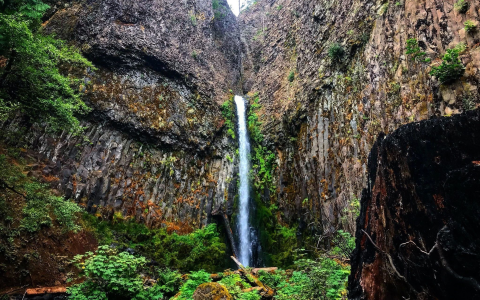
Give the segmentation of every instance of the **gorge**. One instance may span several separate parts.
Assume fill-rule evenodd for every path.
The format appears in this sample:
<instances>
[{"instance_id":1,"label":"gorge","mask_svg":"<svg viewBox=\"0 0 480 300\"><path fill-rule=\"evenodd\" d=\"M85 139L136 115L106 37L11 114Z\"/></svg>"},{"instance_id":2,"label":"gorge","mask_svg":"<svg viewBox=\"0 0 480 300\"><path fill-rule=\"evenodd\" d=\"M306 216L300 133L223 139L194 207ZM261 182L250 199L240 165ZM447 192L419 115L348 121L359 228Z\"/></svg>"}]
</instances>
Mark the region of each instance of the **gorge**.
<instances>
[{"instance_id":1,"label":"gorge","mask_svg":"<svg viewBox=\"0 0 480 300\"><path fill-rule=\"evenodd\" d=\"M157 0L135 1L113 0L19 0L0 3L0 257L0 297L15 288L70 287L99 281L86 273L94 260L89 252L109 260L124 255L128 265L139 266L134 279L141 283L136 295L164 285L160 275L172 274L172 286L161 290L162 296L145 299L194 299L194 289L205 283L195 297L226 289L232 299L438 299L477 299L480 279L478 249L477 161L480 64L480 3L467 0L407 0L395 2L380 0L254 0L236 17L225 0ZM228 257L234 254L245 267L276 267L280 269L267 274L247 268L247 274L224 271L238 268ZM114 297L134 299L125 290ZM75 255L82 255L81 261L71 262ZM110 290L103 299L114 299ZM263 288L249 275L265 283ZM179 279L174 270L186 275Z\"/></svg>"}]
</instances>

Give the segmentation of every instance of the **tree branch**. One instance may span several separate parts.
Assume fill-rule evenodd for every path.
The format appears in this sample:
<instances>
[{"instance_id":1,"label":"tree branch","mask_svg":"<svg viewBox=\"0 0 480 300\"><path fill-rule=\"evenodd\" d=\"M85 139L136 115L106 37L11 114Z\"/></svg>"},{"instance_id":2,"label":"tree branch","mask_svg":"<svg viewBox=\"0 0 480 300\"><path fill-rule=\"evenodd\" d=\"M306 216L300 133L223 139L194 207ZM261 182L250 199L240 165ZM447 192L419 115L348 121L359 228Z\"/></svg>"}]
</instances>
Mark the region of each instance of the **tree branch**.
<instances>
[{"instance_id":1,"label":"tree branch","mask_svg":"<svg viewBox=\"0 0 480 300\"><path fill-rule=\"evenodd\" d=\"M6 189L10 190L19 195L25 198L27 197L25 195L21 193L16 190L15 189L15 188L8 185L4 180L0 179L0 189Z\"/></svg>"}]
</instances>

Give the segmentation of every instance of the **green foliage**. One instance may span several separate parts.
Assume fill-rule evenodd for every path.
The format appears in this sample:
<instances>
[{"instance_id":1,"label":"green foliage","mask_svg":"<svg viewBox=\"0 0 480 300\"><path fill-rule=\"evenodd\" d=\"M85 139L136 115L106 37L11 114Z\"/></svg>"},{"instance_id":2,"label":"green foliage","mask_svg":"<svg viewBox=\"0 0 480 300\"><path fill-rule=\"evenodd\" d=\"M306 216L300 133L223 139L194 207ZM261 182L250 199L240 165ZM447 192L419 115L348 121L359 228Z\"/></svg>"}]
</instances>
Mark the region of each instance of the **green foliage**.
<instances>
[{"instance_id":1,"label":"green foliage","mask_svg":"<svg viewBox=\"0 0 480 300\"><path fill-rule=\"evenodd\" d=\"M157 261L161 266L176 269L185 272L202 269L213 272L217 271L224 266L224 262L221 258L225 257L226 246L220 237L215 224L210 224L203 228L186 235L179 235L176 233L169 234L165 228L151 229L147 228L144 224L140 224L133 221L122 221L114 222L102 221L89 214L84 214L84 218L85 226L93 230L98 238L100 243L108 245L114 243L122 246L131 248L145 256L150 257Z\"/></svg>"},{"instance_id":2,"label":"green foliage","mask_svg":"<svg viewBox=\"0 0 480 300\"><path fill-rule=\"evenodd\" d=\"M30 117L32 121L40 122L47 121L53 130L69 129L77 132L81 129L75 114L89 112L88 108L80 97L79 88L82 81L72 76L64 76L60 70L60 66L68 66L79 72L88 67L93 67L91 63L81 56L79 52L62 41L40 33L40 18L49 6L37 0L20 1L6 1L0 9L0 54L7 60L0 76L0 113L4 119L15 111L20 111Z\"/></svg>"},{"instance_id":3,"label":"green foliage","mask_svg":"<svg viewBox=\"0 0 480 300\"><path fill-rule=\"evenodd\" d=\"M448 49L442 59L442 64L438 66L433 66L430 75L435 76L443 84L448 84L453 82L463 76L465 68L463 64L459 58L459 54L463 51L463 46L458 46L453 49Z\"/></svg>"},{"instance_id":4,"label":"green foliage","mask_svg":"<svg viewBox=\"0 0 480 300\"><path fill-rule=\"evenodd\" d=\"M0 170L3 170L0 174L0 197L11 190L5 189L5 185L24 195L25 202L18 205L24 205L22 210L23 214L20 220L20 229L27 231L25 232L33 233L41 229L43 226L48 227L52 225L52 221L55 220L63 227L64 231L77 231L81 228L77 224L77 215L82 209L76 204L70 201L66 201L61 197L54 196L46 185L40 183L35 180L24 175L21 168L8 161L6 155L0 155Z\"/></svg>"},{"instance_id":5,"label":"green foliage","mask_svg":"<svg viewBox=\"0 0 480 300\"><path fill-rule=\"evenodd\" d=\"M412 56L412 60L417 61L417 59L419 59L423 58L426 54L425 52L421 51L421 49L418 44L418 42L416 39L412 38L410 39L408 39L406 43L406 54ZM422 60L425 62L429 62L431 60L428 58Z\"/></svg>"},{"instance_id":6,"label":"green foliage","mask_svg":"<svg viewBox=\"0 0 480 300\"><path fill-rule=\"evenodd\" d=\"M264 138L260 128L261 124L259 120L257 112L261 107L259 100L258 94L254 94L253 102L249 108L247 116L247 124L250 138L251 138L254 153L251 159L252 161L252 171L254 171L254 186L258 189L264 190L262 189L268 188L273 194L276 188L274 184L273 172L276 165L275 158L276 158L275 153L270 150L266 147L262 145Z\"/></svg>"},{"instance_id":7,"label":"green foliage","mask_svg":"<svg viewBox=\"0 0 480 300\"><path fill-rule=\"evenodd\" d=\"M464 23L465 27L465 31L468 33L472 33L476 31L477 30L477 26L475 22L471 20L468 20Z\"/></svg>"},{"instance_id":8,"label":"green foliage","mask_svg":"<svg viewBox=\"0 0 480 300\"><path fill-rule=\"evenodd\" d=\"M244 280L241 276L237 274L233 274L225 277L220 280L219 283L225 286L234 299L249 299L250 296L244 296L242 292L242 289L250 288L252 286Z\"/></svg>"},{"instance_id":9,"label":"green foliage","mask_svg":"<svg viewBox=\"0 0 480 300\"><path fill-rule=\"evenodd\" d=\"M193 26L196 26L197 24L197 20L195 14L191 14L190 17L191 22Z\"/></svg>"},{"instance_id":10,"label":"green foliage","mask_svg":"<svg viewBox=\"0 0 480 300\"><path fill-rule=\"evenodd\" d=\"M276 8L278 10L280 10L284 7L282 5L278 5Z\"/></svg>"},{"instance_id":11,"label":"green foliage","mask_svg":"<svg viewBox=\"0 0 480 300\"><path fill-rule=\"evenodd\" d=\"M288 76L288 80L289 82L293 82L295 78L295 74L294 71L291 71Z\"/></svg>"},{"instance_id":12,"label":"green foliage","mask_svg":"<svg viewBox=\"0 0 480 300\"><path fill-rule=\"evenodd\" d=\"M470 6L469 2L468 2L465 0L458 0L454 5L455 10L460 13L465 14L468 10Z\"/></svg>"},{"instance_id":13,"label":"green foliage","mask_svg":"<svg viewBox=\"0 0 480 300\"><path fill-rule=\"evenodd\" d=\"M146 267L147 260L143 257L136 257L126 252L117 253L116 249L110 249L109 246L100 246L95 253L88 252L84 255L76 255L73 261L79 269L84 280L82 283L69 287L68 292L71 300L110 299L155 300L163 297L163 287L158 284L149 287L143 285L143 280L140 275L139 272Z\"/></svg>"},{"instance_id":14,"label":"green foliage","mask_svg":"<svg viewBox=\"0 0 480 300\"><path fill-rule=\"evenodd\" d=\"M212 0L212 7L214 14L214 20L220 20L224 18L225 16L225 12L223 11L224 9L222 5L220 4L219 0Z\"/></svg>"},{"instance_id":15,"label":"green foliage","mask_svg":"<svg viewBox=\"0 0 480 300\"><path fill-rule=\"evenodd\" d=\"M337 43L335 43L331 45L328 50L328 54L332 62L340 62L343 58L345 54L345 52L344 47Z\"/></svg>"},{"instance_id":16,"label":"green foliage","mask_svg":"<svg viewBox=\"0 0 480 300\"><path fill-rule=\"evenodd\" d=\"M225 127L226 125L228 135L233 139L235 139L235 117L234 108L233 95L231 95L228 100L223 103L221 107L222 114L225 121Z\"/></svg>"},{"instance_id":17,"label":"green foliage","mask_svg":"<svg viewBox=\"0 0 480 300\"><path fill-rule=\"evenodd\" d=\"M193 299L193 295L197 287L202 284L205 283L211 282L210 274L202 270L196 272L192 272L188 277L188 280L181 286L180 290L180 294L173 299L177 300L191 300Z\"/></svg>"}]
</instances>

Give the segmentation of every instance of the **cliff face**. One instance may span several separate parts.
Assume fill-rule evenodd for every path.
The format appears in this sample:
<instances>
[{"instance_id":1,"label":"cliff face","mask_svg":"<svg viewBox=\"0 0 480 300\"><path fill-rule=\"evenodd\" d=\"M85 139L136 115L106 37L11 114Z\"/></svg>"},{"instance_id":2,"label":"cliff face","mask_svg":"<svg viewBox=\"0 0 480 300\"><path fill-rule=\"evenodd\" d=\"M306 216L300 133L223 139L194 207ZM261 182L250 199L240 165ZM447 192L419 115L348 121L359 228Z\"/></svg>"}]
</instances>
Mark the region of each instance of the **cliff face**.
<instances>
[{"instance_id":1,"label":"cliff face","mask_svg":"<svg viewBox=\"0 0 480 300\"><path fill-rule=\"evenodd\" d=\"M85 82L81 89L93 110L83 123L86 128L84 137L65 134L47 134L43 128L30 128L24 135L29 148L37 151L41 159L35 175L48 179L51 184L86 207L89 211L110 217L115 210L127 215L132 215L150 225L184 226L184 232L206 223L212 210L227 201L231 209L235 192L235 160L226 157L235 157L234 141L225 135L220 105L230 96L229 89L235 90L240 78L240 39L235 17L228 8L226 1L222 0L214 6L210 0L194 1L129 1L105 0L75 2L52 11L53 15L44 23L45 31L77 44L86 56L94 62L98 70L85 73ZM3 124L2 135L10 144L17 144L18 121Z\"/></svg>"},{"instance_id":2,"label":"cliff face","mask_svg":"<svg viewBox=\"0 0 480 300\"><path fill-rule=\"evenodd\" d=\"M463 15L454 9L455 0L439 1L421 1L409 0L398 2L342 0L332 1L265 0L253 5L239 16L245 59L243 64L244 92L258 92L262 107L259 114L266 137L265 145L276 150L278 167L275 173L277 192L269 197L284 213L283 219L287 222L305 220L305 224L316 224L328 232L332 224L340 224L354 232L354 218L345 214L349 201L360 196L360 192L366 181L366 168L367 156L379 132L389 133L404 124L433 117L454 114L476 106L479 100L480 57L479 32L466 33L464 27L465 20L479 20L479 2L471 1L468 11ZM460 57L466 68L464 76L458 81L449 85L440 85L436 79L428 74L432 66L438 65L446 49L452 48L463 42L467 47ZM406 40L416 38L421 51L426 53L422 60L415 61L406 52ZM333 61L329 55L329 48L338 43L344 50L344 55ZM431 62L424 62L424 58L430 58Z\"/></svg>"},{"instance_id":3,"label":"cliff face","mask_svg":"<svg viewBox=\"0 0 480 300\"><path fill-rule=\"evenodd\" d=\"M357 223L356 240L356 250L352 258L352 272L349 279L350 299L478 299L480 295L480 241L478 217L480 213L479 193L480 189L480 155L478 150L480 123L480 110L448 118L440 118L407 125L387 136L381 135L375 144L369 157L368 174L368 186L363 192L361 203L361 213Z\"/></svg>"}]
</instances>

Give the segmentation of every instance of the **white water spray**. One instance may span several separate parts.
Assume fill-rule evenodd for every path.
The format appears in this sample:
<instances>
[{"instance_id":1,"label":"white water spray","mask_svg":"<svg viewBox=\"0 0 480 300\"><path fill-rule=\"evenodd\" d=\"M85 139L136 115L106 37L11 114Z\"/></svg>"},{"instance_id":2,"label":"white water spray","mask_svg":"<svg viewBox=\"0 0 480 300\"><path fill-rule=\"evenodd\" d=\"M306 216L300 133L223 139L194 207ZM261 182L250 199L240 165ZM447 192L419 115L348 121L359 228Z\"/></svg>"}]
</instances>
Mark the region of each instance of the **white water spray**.
<instances>
[{"instance_id":1,"label":"white water spray","mask_svg":"<svg viewBox=\"0 0 480 300\"><path fill-rule=\"evenodd\" d=\"M239 194L240 205L238 223L238 228L240 244L239 251L239 261L245 266L249 266L250 264L252 254L251 247L250 229L249 220L249 181L248 179L250 166L249 161L250 145L248 139L248 135L246 121L246 107L244 98L236 95L234 99L236 104L238 119L239 143L239 150L240 162L239 167L240 187Z\"/></svg>"}]
</instances>

